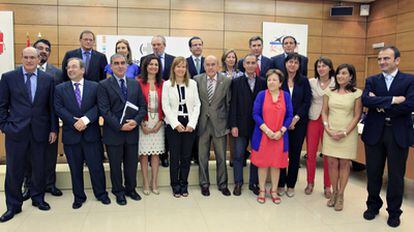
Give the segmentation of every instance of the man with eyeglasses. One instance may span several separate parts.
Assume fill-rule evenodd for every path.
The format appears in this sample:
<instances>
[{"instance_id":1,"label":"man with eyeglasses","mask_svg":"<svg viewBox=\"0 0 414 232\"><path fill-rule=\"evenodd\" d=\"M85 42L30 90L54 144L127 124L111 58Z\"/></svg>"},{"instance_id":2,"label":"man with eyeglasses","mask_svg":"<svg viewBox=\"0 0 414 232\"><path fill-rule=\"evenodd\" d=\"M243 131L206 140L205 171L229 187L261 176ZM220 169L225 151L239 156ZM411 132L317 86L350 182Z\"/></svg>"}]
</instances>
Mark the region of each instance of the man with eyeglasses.
<instances>
[{"instance_id":1,"label":"man with eyeglasses","mask_svg":"<svg viewBox=\"0 0 414 232\"><path fill-rule=\"evenodd\" d=\"M93 49L95 42L95 36L93 32L88 30L85 30L81 32L79 39L80 44L80 48L66 52L66 53L62 62L63 76L63 81L68 81L69 79L68 75L65 69L67 67L68 59L74 57L80 58L84 62L85 66L85 72L84 79L98 82L106 78L104 70L108 63L105 55Z\"/></svg>"}]
</instances>

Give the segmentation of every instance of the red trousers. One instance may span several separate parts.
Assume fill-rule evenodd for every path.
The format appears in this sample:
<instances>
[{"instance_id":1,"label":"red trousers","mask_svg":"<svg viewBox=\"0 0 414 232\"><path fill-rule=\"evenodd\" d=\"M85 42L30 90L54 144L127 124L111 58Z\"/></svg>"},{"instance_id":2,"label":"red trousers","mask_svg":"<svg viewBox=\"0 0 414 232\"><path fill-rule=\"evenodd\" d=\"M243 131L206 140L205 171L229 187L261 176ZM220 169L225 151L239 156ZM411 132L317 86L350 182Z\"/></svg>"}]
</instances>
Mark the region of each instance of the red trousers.
<instances>
[{"instance_id":1,"label":"red trousers","mask_svg":"<svg viewBox=\"0 0 414 232\"><path fill-rule=\"evenodd\" d=\"M314 184L316 165L316 159L318 148L319 143L322 142L323 137L324 129L321 115L317 120L309 120L307 130L306 140L307 148L307 184ZM328 163L327 158L323 156L324 180L324 187L330 187L331 185L329 177L328 167Z\"/></svg>"}]
</instances>

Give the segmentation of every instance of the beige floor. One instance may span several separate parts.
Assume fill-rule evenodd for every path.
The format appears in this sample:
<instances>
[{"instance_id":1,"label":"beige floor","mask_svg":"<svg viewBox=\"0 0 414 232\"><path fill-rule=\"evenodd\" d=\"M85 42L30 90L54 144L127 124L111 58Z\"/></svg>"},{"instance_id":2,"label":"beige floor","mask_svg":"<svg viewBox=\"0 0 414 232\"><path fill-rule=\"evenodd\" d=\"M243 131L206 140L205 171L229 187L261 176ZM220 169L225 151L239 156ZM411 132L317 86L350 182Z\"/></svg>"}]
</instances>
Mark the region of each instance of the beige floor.
<instances>
[{"instance_id":1,"label":"beige floor","mask_svg":"<svg viewBox=\"0 0 414 232\"><path fill-rule=\"evenodd\" d=\"M43 212L31 206L29 201L25 202L22 212L9 222L0 224L0 232L16 231L21 232L28 231L33 232L40 231L44 232L51 231L56 232L73 231L98 232L111 231L160 231L164 232L183 231L210 232L223 231L246 231L250 232L287 231L345 231L360 232L373 231L413 231L414 223L414 182L406 182L406 192L403 206L402 225L397 229L391 229L386 224L387 215L384 206L376 220L368 222L363 219L364 203L366 197L364 173L352 173L345 197L345 209L341 212L336 212L331 208L325 206L326 201L322 195L322 172L318 168L315 192L309 196L304 196L306 169L301 167L295 198L289 198L283 197L281 204L276 206L268 199L264 205L259 205L250 191L244 190L243 195L239 197L234 196L225 197L212 186L211 197L203 197L196 186L190 187L190 196L186 199L174 199L169 188L163 187L159 196L143 196L143 200L136 202L129 199L127 206L120 206L115 203L114 196L110 196L113 202L108 206L104 206L93 198L91 190L87 190L88 199L82 208L76 211L71 208L72 196L70 191L64 191L64 196L58 198L47 195L46 199L50 204L52 208L49 212ZM4 193L0 192L0 212L5 212Z\"/></svg>"}]
</instances>

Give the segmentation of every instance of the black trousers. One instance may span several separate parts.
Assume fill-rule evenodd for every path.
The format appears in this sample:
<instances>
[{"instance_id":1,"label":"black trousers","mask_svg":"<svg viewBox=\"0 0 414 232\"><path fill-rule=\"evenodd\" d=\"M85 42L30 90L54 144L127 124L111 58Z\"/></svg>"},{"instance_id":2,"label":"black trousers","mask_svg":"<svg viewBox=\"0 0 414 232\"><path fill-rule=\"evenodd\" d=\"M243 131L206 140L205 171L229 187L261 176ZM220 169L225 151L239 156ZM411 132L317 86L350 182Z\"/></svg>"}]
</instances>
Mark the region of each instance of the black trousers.
<instances>
[{"instance_id":1,"label":"black trousers","mask_svg":"<svg viewBox=\"0 0 414 232\"><path fill-rule=\"evenodd\" d=\"M30 133L24 141L18 141L10 139L6 136L5 142L6 154L6 165L5 192L7 209L20 209L23 203L22 190L21 192L26 166L26 160L30 160L31 166L31 197L33 201L38 202L44 201L45 180L44 175L44 158L47 145L47 142L41 142L35 141L33 137Z\"/></svg>"},{"instance_id":2,"label":"black trousers","mask_svg":"<svg viewBox=\"0 0 414 232\"><path fill-rule=\"evenodd\" d=\"M369 145L365 144L367 178L368 180L367 185L368 197L366 203L367 207L377 212L382 206L383 202L380 196L380 193L383 181L383 176L385 164L387 160L387 168L388 182L386 198L387 202L387 210L390 216L399 216L402 212L401 207L403 198L404 184L404 178L409 148L401 148L396 142L392 130L392 126L384 126L383 133L379 142L375 145Z\"/></svg>"},{"instance_id":3,"label":"black trousers","mask_svg":"<svg viewBox=\"0 0 414 232\"><path fill-rule=\"evenodd\" d=\"M84 189L84 182L83 173L84 163L86 162L88 168L94 194L97 199L102 199L107 197L105 177L105 174L103 166L103 156L100 142L95 142L91 143L83 141L79 142L81 143L70 145L64 145L65 154L67 158L69 166L71 172L72 188L73 193L75 202L83 202L87 199Z\"/></svg>"},{"instance_id":4,"label":"black trousers","mask_svg":"<svg viewBox=\"0 0 414 232\"><path fill-rule=\"evenodd\" d=\"M169 141L170 163L170 184L172 188L174 193L180 193L180 191L185 191L188 187L188 178L190 169L192 148L193 146L196 134L195 130L190 133L186 132L184 133L180 133L169 126L166 129L166 133L168 137Z\"/></svg>"},{"instance_id":5,"label":"black trousers","mask_svg":"<svg viewBox=\"0 0 414 232\"><path fill-rule=\"evenodd\" d=\"M110 172L112 187L112 193L117 196L121 196L125 194L125 193L129 193L135 190L137 183L136 177L137 173L138 155L138 144L125 144L119 145L107 145L107 149L110 167ZM123 185L122 170L122 166L125 180Z\"/></svg>"},{"instance_id":6,"label":"black trousers","mask_svg":"<svg viewBox=\"0 0 414 232\"><path fill-rule=\"evenodd\" d=\"M280 170L280 175L279 180L278 187L283 187L287 186L289 188L294 188L296 184L298 175L299 165L301 152L303 144L306 134L307 127L307 123L297 123L294 130L288 130L289 144L289 153L288 151L289 161L288 169L286 172L286 168Z\"/></svg>"}]
</instances>

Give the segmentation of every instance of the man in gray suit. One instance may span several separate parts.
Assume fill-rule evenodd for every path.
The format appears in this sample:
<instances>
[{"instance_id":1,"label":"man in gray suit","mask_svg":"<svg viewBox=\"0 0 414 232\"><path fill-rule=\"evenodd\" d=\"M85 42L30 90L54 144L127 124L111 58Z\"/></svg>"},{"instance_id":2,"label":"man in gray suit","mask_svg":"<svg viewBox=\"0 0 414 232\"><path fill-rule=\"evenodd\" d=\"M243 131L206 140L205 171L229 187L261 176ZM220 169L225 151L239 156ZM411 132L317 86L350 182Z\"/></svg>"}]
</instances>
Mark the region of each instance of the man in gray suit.
<instances>
[{"instance_id":1,"label":"man in gray suit","mask_svg":"<svg viewBox=\"0 0 414 232\"><path fill-rule=\"evenodd\" d=\"M57 159L58 145L58 139L53 143L48 145L46 152L44 163L44 171L46 183L46 187L45 191L50 193L54 196L61 196L62 194L61 190L57 188L55 184L56 180L56 173L55 171ZM32 45L37 50L39 55L40 61L38 65L38 69L45 72L53 77L55 86L63 82L61 69L47 62L51 53L51 44L48 40L44 39L39 39ZM26 200L30 198L30 177L31 171L30 162L27 162L27 171L25 175L25 179L23 187L23 199Z\"/></svg>"},{"instance_id":2,"label":"man in gray suit","mask_svg":"<svg viewBox=\"0 0 414 232\"><path fill-rule=\"evenodd\" d=\"M201 105L198 128L199 142L199 178L202 196L210 196L209 187L210 184L209 179L208 165L210 154L211 141L213 143L217 169L216 172L218 189L226 196L232 195L227 187L228 177L227 179L226 157L227 133L229 132L228 125L228 114L230 105L231 93L230 87L232 80L227 78L219 72L219 66L218 59L214 56L209 56L205 58L204 67L206 72L202 74L195 76L194 79L197 83Z\"/></svg>"}]
</instances>

